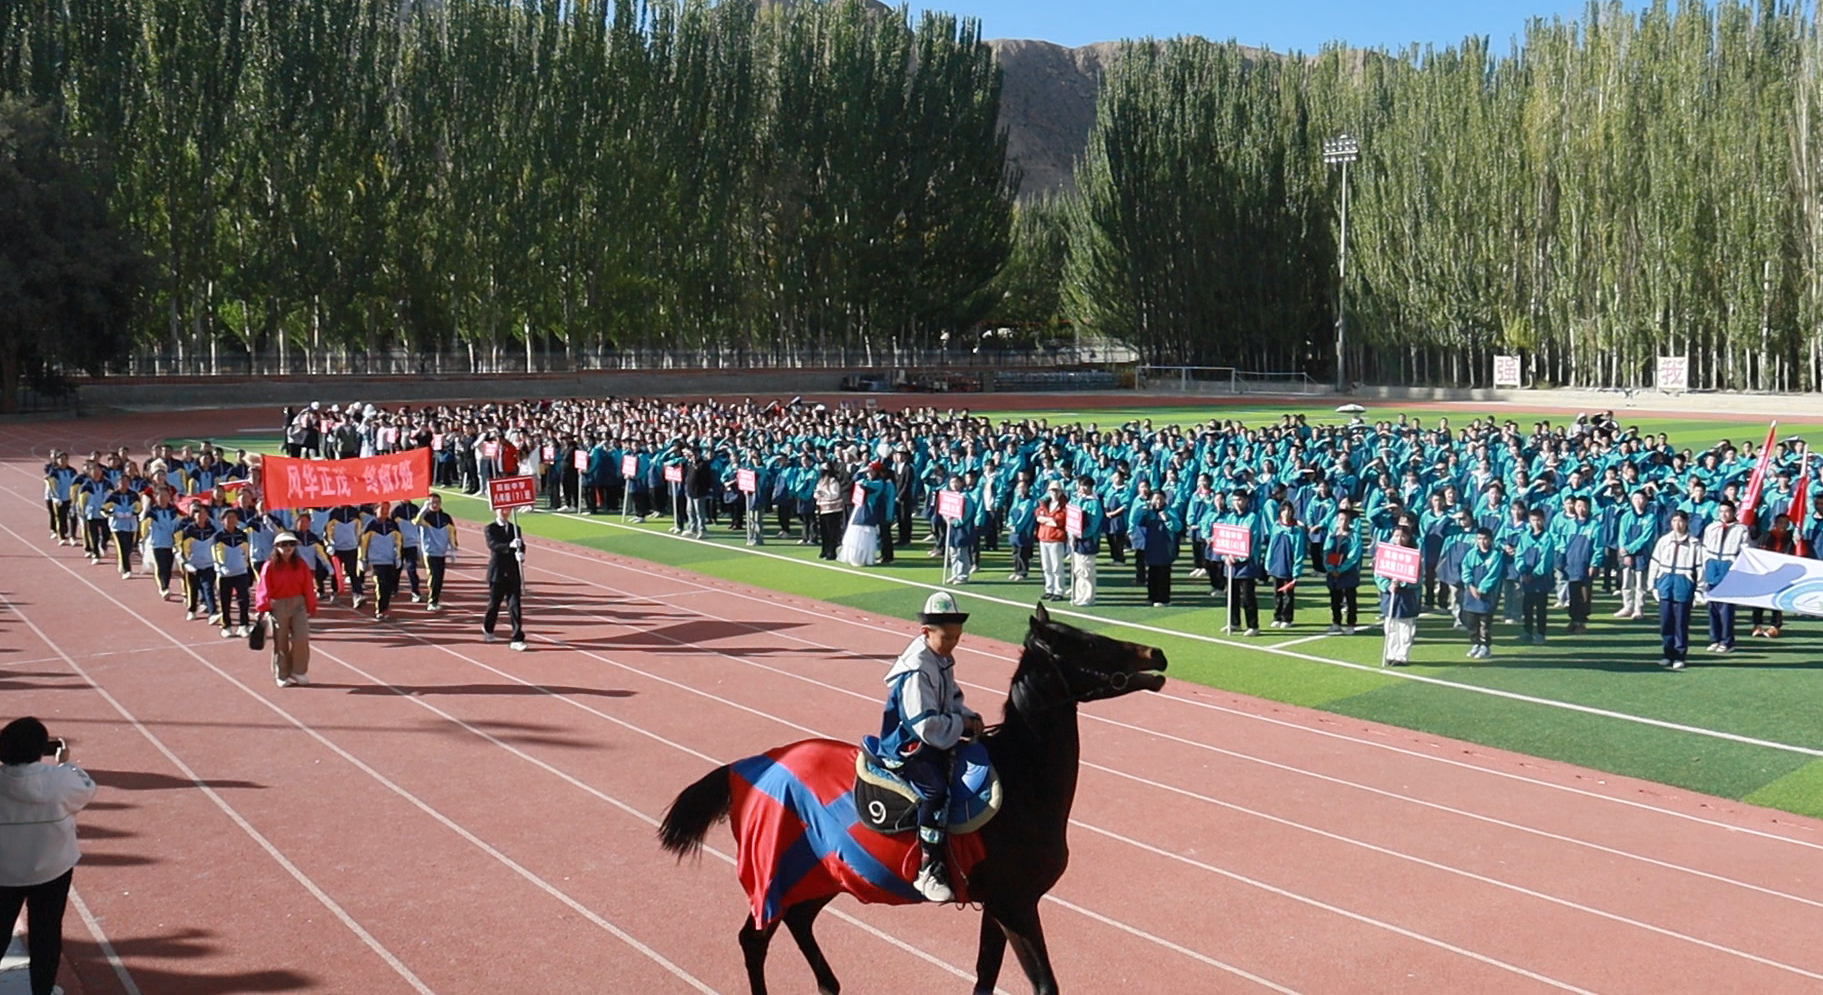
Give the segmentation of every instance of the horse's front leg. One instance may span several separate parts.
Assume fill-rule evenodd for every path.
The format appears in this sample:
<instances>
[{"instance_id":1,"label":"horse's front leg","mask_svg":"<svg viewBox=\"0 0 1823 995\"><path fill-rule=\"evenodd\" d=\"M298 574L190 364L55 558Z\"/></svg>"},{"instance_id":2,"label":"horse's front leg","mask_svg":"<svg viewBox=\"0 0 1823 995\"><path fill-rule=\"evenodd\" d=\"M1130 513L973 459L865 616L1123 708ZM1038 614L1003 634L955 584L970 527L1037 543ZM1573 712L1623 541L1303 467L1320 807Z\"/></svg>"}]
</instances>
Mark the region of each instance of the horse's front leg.
<instances>
[{"instance_id":1,"label":"horse's front leg","mask_svg":"<svg viewBox=\"0 0 1823 995\"><path fill-rule=\"evenodd\" d=\"M977 963L977 979L973 995L991 995L995 990L999 974L1002 967L1008 937L997 921L984 909L981 918Z\"/></svg>"},{"instance_id":2,"label":"horse's front leg","mask_svg":"<svg viewBox=\"0 0 1823 995\"><path fill-rule=\"evenodd\" d=\"M1056 995L1058 988L1050 962L1035 899L1033 902L988 909L1004 930L1005 935L1034 989L1035 995Z\"/></svg>"}]
</instances>

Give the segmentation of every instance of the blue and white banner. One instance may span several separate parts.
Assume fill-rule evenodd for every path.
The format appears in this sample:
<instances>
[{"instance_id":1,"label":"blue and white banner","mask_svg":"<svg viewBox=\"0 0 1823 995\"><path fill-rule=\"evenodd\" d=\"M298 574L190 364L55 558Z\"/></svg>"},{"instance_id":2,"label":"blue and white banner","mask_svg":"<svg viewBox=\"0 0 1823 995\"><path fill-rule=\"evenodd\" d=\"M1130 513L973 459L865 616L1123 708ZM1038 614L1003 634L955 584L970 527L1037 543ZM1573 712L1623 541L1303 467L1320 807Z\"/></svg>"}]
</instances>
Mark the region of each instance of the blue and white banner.
<instances>
[{"instance_id":1,"label":"blue and white banner","mask_svg":"<svg viewBox=\"0 0 1823 995\"><path fill-rule=\"evenodd\" d=\"M1708 591L1708 600L1823 617L1823 562L1750 548L1743 551L1723 580Z\"/></svg>"}]
</instances>

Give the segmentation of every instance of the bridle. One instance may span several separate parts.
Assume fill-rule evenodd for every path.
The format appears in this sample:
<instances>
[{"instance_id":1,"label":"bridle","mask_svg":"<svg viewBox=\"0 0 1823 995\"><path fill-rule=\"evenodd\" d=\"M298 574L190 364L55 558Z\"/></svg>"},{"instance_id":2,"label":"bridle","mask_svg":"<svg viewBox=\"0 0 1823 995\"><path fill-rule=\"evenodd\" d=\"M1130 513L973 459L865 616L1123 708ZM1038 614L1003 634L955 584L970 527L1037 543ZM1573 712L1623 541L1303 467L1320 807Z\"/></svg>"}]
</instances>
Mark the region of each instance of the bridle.
<instances>
[{"instance_id":1,"label":"bridle","mask_svg":"<svg viewBox=\"0 0 1823 995\"><path fill-rule=\"evenodd\" d=\"M1075 703L1078 699L1057 660L1057 654L1047 641L1035 636L1028 639L1027 650L1042 655L1042 663L1027 670L1027 679L1033 685L1027 694L1020 696L1023 704L1029 704L1031 713L1040 713L1068 704ZM1131 683L1132 675L1126 671L1114 671L1076 663L1074 670L1096 681L1103 687L1114 693L1124 692Z\"/></svg>"}]
</instances>

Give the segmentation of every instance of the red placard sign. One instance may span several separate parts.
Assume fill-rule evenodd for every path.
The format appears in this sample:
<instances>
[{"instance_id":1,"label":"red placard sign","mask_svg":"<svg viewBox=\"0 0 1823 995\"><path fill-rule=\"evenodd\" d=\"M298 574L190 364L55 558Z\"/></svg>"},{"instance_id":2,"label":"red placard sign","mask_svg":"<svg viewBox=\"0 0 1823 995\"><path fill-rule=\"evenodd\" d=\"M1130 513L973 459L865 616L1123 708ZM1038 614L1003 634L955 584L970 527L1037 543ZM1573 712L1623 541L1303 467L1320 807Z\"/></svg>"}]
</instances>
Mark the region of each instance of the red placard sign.
<instances>
[{"instance_id":1,"label":"red placard sign","mask_svg":"<svg viewBox=\"0 0 1823 995\"><path fill-rule=\"evenodd\" d=\"M548 463L554 461L556 457L555 445L545 444L542 448L542 460Z\"/></svg>"},{"instance_id":2,"label":"red placard sign","mask_svg":"<svg viewBox=\"0 0 1823 995\"><path fill-rule=\"evenodd\" d=\"M621 466L622 477L631 478L638 475L638 460L636 455L631 454L623 455Z\"/></svg>"},{"instance_id":3,"label":"red placard sign","mask_svg":"<svg viewBox=\"0 0 1823 995\"><path fill-rule=\"evenodd\" d=\"M1081 505L1071 504L1066 507L1065 522L1065 530L1067 535L1072 538L1080 538L1083 532L1083 513Z\"/></svg>"},{"instance_id":4,"label":"red placard sign","mask_svg":"<svg viewBox=\"0 0 1823 995\"><path fill-rule=\"evenodd\" d=\"M431 456L428 450L415 449L389 455L343 460L310 460L266 455L262 461L264 496L269 509L291 509L321 507L345 504L364 504L426 496L431 490Z\"/></svg>"},{"instance_id":5,"label":"red placard sign","mask_svg":"<svg viewBox=\"0 0 1823 995\"><path fill-rule=\"evenodd\" d=\"M665 465L663 472L665 481L675 484L681 484L684 478L682 465Z\"/></svg>"},{"instance_id":6,"label":"red placard sign","mask_svg":"<svg viewBox=\"0 0 1823 995\"><path fill-rule=\"evenodd\" d=\"M963 517L965 505L964 496L961 492L949 490L939 491L938 508L940 517L947 519L959 520Z\"/></svg>"},{"instance_id":7,"label":"red placard sign","mask_svg":"<svg viewBox=\"0 0 1823 995\"><path fill-rule=\"evenodd\" d=\"M483 457L490 459L496 458L499 454L499 444L494 441L484 441L481 446L481 452Z\"/></svg>"},{"instance_id":8,"label":"red placard sign","mask_svg":"<svg viewBox=\"0 0 1823 995\"><path fill-rule=\"evenodd\" d=\"M533 478L529 476L493 477L489 482L489 496L490 506L495 509L525 507L533 506L536 502L536 496Z\"/></svg>"},{"instance_id":9,"label":"red placard sign","mask_svg":"<svg viewBox=\"0 0 1823 995\"><path fill-rule=\"evenodd\" d=\"M1210 555L1221 557L1247 558L1251 556L1252 530L1244 526L1215 524L1211 531Z\"/></svg>"},{"instance_id":10,"label":"red placard sign","mask_svg":"<svg viewBox=\"0 0 1823 995\"><path fill-rule=\"evenodd\" d=\"M737 490L743 493L750 494L757 492L757 476L755 470L742 468L737 470Z\"/></svg>"},{"instance_id":11,"label":"red placard sign","mask_svg":"<svg viewBox=\"0 0 1823 995\"><path fill-rule=\"evenodd\" d=\"M866 489L864 484L857 482L854 486L851 500L851 504L856 507L860 506L865 502Z\"/></svg>"},{"instance_id":12,"label":"red placard sign","mask_svg":"<svg viewBox=\"0 0 1823 995\"><path fill-rule=\"evenodd\" d=\"M442 451L444 447L444 437L441 433L432 434L431 441L431 449L434 451Z\"/></svg>"},{"instance_id":13,"label":"red placard sign","mask_svg":"<svg viewBox=\"0 0 1823 995\"><path fill-rule=\"evenodd\" d=\"M589 455L587 451L579 449L574 453L573 461L575 468L579 471L585 471L588 469Z\"/></svg>"},{"instance_id":14,"label":"red placard sign","mask_svg":"<svg viewBox=\"0 0 1823 995\"><path fill-rule=\"evenodd\" d=\"M1414 547L1406 547L1390 542L1380 542L1374 547L1373 570L1375 575L1402 583L1417 583L1421 569L1421 549Z\"/></svg>"}]
</instances>

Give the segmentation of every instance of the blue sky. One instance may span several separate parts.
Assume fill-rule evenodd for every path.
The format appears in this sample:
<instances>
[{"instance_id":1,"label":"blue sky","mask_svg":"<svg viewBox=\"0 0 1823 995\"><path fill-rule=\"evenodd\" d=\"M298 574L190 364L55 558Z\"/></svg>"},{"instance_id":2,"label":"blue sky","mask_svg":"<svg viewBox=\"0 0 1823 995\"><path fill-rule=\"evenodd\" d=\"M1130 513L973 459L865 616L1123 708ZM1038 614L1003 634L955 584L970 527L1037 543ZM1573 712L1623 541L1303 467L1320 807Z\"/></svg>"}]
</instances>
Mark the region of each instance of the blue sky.
<instances>
[{"instance_id":1,"label":"blue sky","mask_svg":"<svg viewBox=\"0 0 1823 995\"><path fill-rule=\"evenodd\" d=\"M1214 0L926 0L912 8L929 7L981 19L985 38L1035 38L1072 46L1093 42L1154 35L1198 34L1220 42L1229 39L1282 51L1294 49L1314 51L1327 41L1340 39L1357 46L1397 48L1410 42L1452 44L1471 34L1489 35L1500 52L1532 16L1579 17L1585 5L1575 0L1418 0L1379 3L1339 0L1253 0L1241 3ZM1628 0L1629 9L1642 4Z\"/></svg>"}]
</instances>

